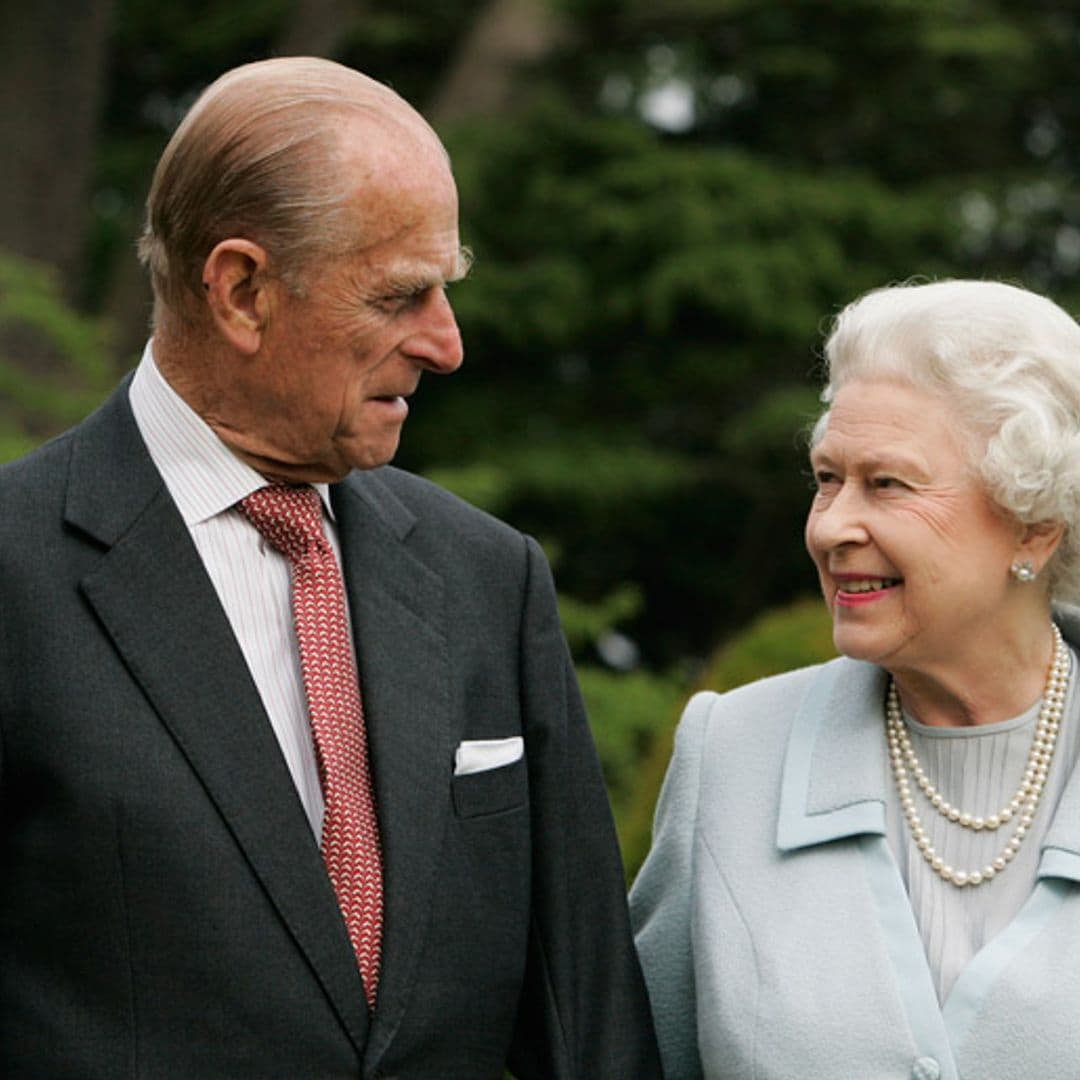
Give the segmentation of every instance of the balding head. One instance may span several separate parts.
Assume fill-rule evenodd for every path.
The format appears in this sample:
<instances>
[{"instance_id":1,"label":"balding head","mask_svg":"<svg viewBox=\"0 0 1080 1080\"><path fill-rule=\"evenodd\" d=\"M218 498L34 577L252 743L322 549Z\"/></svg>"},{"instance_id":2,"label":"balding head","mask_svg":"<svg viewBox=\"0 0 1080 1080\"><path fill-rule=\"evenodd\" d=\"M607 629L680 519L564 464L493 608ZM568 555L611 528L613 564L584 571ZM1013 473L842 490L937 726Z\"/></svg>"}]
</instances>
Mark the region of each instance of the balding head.
<instances>
[{"instance_id":1,"label":"balding head","mask_svg":"<svg viewBox=\"0 0 1080 1080\"><path fill-rule=\"evenodd\" d=\"M358 72L322 58L289 57L248 64L228 72L204 90L174 134L157 165L147 204L147 218L139 254L150 270L155 296L155 323L197 322L204 261L217 244L228 237L240 237L258 243L270 255L272 272L295 289L302 288L303 273L315 258L336 255L358 239L347 218L349 199L355 196L355 171L346 181L341 165L340 131L344 119L357 118L370 133L370 172L374 189L382 172L406 162L417 153L444 155L438 139L422 117L392 89ZM349 151L354 166L357 152L355 140Z\"/></svg>"}]
</instances>

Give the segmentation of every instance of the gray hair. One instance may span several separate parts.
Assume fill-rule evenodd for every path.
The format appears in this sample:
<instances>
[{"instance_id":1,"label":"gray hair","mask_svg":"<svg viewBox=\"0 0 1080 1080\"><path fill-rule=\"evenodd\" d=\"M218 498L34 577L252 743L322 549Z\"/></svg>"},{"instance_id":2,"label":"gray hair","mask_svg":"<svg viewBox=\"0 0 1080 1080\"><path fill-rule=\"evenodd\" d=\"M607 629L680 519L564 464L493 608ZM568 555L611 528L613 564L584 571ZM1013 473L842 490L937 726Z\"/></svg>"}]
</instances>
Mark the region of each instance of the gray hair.
<instances>
[{"instance_id":1,"label":"gray hair","mask_svg":"<svg viewBox=\"0 0 1080 1080\"><path fill-rule=\"evenodd\" d=\"M247 64L227 72L203 92L174 133L157 166L147 201L146 225L139 246L140 259L149 267L155 295L155 319L165 310L182 318L190 311L190 297L200 295L203 262L219 241L240 236L260 244L271 256L274 271L295 291L300 291L303 271L316 257L341 253L356 231L350 228L345 177L338 167L340 123L345 116L363 114L380 123L437 138L418 114L390 88L356 71L322 58L288 57Z\"/></svg>"},{"instance_id":2,"label":"gray hair","mask_svg":"<svg viewBox=\"0 0 1080 1080\"><path fill-rule=\"evenodd\" d=\"M824 348L828 382L821 396L827 406L846 383L859 378L892 378L949 401L969 449L971 465L991 499L1005 512L1027 526L1046 522L1065 523L1064 537L1047 569L1052 600L1074 604L1080 602L1080 327L1067 313L1047 298L1001 282L953 280L926 284L904 284L871 291L844 308L835 320ZM816 423L811 441L816 444L827 428L828 410Z\"/></svg>"}]
</instances>

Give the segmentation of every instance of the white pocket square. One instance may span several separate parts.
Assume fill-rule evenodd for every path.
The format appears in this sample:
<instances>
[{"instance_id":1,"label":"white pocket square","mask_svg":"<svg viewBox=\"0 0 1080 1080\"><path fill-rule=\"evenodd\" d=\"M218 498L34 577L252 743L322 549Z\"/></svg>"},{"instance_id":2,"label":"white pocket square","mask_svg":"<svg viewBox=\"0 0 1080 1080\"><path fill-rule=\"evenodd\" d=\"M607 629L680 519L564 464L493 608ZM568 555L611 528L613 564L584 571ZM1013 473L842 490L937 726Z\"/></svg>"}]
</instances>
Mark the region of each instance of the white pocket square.
<instances>
[{"instance_id":1,"label":"white pocket square","mask_svg":"<svg viewBox=\"0 0 1080 1080\"><path fill-rule=\"evenodd\" d=\"M489 770L512 764L524 756L524 745L522 736L512 736L506 738L483 740L466 740L461 742L455 752L454 775L465 775Z\"/></svg>"}]
</instances>

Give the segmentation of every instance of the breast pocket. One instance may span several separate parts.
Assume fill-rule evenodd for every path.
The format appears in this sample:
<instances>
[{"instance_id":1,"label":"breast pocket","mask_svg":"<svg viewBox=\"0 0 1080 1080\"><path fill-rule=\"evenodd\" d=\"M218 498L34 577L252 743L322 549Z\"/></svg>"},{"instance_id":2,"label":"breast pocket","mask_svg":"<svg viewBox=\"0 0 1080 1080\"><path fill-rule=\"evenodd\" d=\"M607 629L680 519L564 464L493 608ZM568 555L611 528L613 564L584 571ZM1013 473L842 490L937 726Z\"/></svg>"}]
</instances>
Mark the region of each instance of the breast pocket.
<instances>
[{"instance_id":1,"label":"breast pocket","mask_svg":"<svg viewBox=\"0 0 1080 1080\"><path fill-rule=\"evenodd\" d=\"M509 764L482 771L452 776L452 796L455 813L460 818L472 818L505 812L525 805L528 791L527 774L525 759L521 758Z\"/></svg>"}]
</instances>

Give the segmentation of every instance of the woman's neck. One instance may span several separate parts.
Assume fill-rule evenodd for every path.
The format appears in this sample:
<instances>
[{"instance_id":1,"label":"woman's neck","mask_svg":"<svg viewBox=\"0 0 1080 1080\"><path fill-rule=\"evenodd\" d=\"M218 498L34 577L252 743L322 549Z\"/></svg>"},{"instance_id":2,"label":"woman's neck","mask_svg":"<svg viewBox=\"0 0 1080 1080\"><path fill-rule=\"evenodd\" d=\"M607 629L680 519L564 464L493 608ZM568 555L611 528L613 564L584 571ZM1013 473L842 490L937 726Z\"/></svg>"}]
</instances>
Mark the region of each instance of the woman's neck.
<instances>
[{"instance_id":1,"label":"woman's neck","mask_svg":"<svg viewBox=\"0 0 1080 1080\"><path fill-rule=\"evenodd\" d=\"M1022 714L1043 696L1054 653L1053 637L1048 618L1040 627L993 645L987 642L965 650L963 656L920 669L899 669L891 671L904 709L920 723L935 727L974 726L1001 722Z\"/></svg>"}]
</instances>

